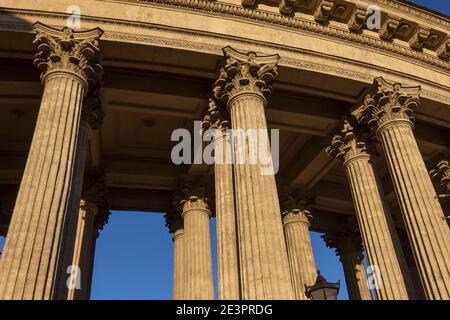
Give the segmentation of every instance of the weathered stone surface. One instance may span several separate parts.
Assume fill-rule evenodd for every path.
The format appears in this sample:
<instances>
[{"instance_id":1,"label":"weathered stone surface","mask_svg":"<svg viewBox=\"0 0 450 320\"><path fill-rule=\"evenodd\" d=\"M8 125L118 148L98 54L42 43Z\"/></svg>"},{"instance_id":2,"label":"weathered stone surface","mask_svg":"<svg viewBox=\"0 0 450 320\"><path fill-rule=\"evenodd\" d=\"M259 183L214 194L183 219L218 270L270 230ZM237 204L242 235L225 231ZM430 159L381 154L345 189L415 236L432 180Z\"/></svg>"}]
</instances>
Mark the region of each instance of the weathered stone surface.
<instances>
[{"instance_id":1,"label":"weathered stone surface","mask_svg":"<svg viewBox=\"0 0 450 320\"><path fill-rule=\"evenodd\" d=\"M343 130L333 138L331 145L327 149L327 153L341 160L346 170L354 202L358 222L370 265L379 268L381 283L375 291L378 299L383 300L414 298L410 277L395 229L391 214L386 202L380 180L375 171L372 164L371 156L367 150L365 142L359 138L349 123L345 121Z\"/></svg>"},{"instance_id":2,"label":"weathered stone surface","mask_svg":"<svg viewBox=\"0 0 450 320\"><path fill-rule=\"evenodd\" d=\"M229 128L229 116L223 108L218 106L214 100L210 98L208 111L203 120L203 130L217 130L219 136L214 138L212 142L215 147L215 152L216 161L214 165L215 187L217 248L218 266L218 291L219 299L226 300L238 300L240 296L239 271L238 264L236 222L236 215L234 201L233 172L231 160L226 158L231 154L231 147L230 142L231 138L227 132Z\"/></svg>"},{"instance_id":3,"label":"weathered stone surface","mask_svg":"<svg viewBox=\"0 0 450 320\"><path fill-rule=\"evenodd\" d=\"M7 238L2 257L0 284L0 299L63 299L67 298L66 267L70 265L74 246L77 212L73 207L74 203L80 204L81 186L75 178L82 174L77 166L78 152L77 137L79 130L83 98L90 84L94 84L102 70L96 60L99 51L98 40L102 33L100 29L78 32L67 29L58 30L36 23L34 27L37 34L34 43L38 45L35 63L42 72L41 76L44 86L44 90L35 131L10 226L11 231Z\"/></svg>"},{"instance_id":4,"label":"weathered stone surface","mask_svg":"<svg viewBox=\"0 0 450 320\"><path fill-rule=\"evenodd\" d=\"M293 294L281 218L278 197L274 175L263 175L261 170L263 166L259 163L254 164L242 162L234 165L234 173L238 239L238 245L241 287L241 299L293 299ZM227 107L231 115L231 122L233 130L240 129L258 129L267 130L267 126L265 114L266 100L264 96L271 92L270 82L276 73L276 65L279 59L279 55L265 56L258 56L254 52L244 53L236 51L229 47L225 47L224 53L227 60L225 65L221 70L220 75L214 86L214 95L218 100L227 102ZM233 134L235 160L250 153L248 141L239 139Z\"/></svg>"},{"instance_id":5,"label":"weathered stone surface","mask_svg":"<svg viewBox=\"0 0 450 320\"><path fill-rule=\"evenodd\" d=\"M407 87L397 83L390 83L381 78L377 78L374 82L373 90L366 97L362 105L354 111L355 118L362 124L367 124L373 128L382 145L399 203L402 214L420 274L428 299L450 299L450 246L449 242L450 232L426 167L413 133L413 111L419 104L420 87Z\"/></svg>"}]
</instances>

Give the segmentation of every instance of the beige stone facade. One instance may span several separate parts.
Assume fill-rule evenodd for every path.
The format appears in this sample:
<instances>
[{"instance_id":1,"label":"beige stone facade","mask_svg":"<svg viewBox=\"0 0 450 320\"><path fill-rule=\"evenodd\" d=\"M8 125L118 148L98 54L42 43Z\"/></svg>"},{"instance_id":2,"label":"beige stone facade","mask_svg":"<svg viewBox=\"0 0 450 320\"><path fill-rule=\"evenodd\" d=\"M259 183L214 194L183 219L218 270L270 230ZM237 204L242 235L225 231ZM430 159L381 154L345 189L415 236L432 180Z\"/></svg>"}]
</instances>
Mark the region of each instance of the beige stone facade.
<instances>
[{"instance_id":1,"label":"beige stone facade","mask_svg":"<svg viewBox=\"0 0 450 320\"><path fill-rule=\"evenodd\" d=\"M150 0L140 1L76 0L40 1L2 0L0 18L0 234L7 237L0 260L0 299L89 299L96 240L111 210L163 212L174 244L173 299L214 299L210 219L216 219L219 299L308 299L305 288L315 283L317 268L309 232L321 232L326 245L336 250L344 271L350 300L433 299L450 300L450 166L450 20L446 16L400 0L319 0L303 1L217 0ZM200 144L200 148L216 147L214 160L232 158L234 162L179 164L173 161L173 132L184 128L193 136L214 130L219 134ZM252 157L251 139L232 134L257 129L263 154L273 152L267 175L267 163L238 161ZM368 7L375 5L381 10L379 26L369 27Z\"/></svg>"}]
</instances>

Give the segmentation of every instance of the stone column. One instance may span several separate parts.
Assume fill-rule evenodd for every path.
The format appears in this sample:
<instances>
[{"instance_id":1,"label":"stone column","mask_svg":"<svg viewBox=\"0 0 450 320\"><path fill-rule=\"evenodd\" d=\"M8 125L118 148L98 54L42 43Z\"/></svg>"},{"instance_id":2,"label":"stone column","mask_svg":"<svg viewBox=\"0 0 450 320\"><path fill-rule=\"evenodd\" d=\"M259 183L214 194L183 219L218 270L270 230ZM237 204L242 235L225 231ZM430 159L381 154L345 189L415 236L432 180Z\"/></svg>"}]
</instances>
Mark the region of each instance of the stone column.
<instances>
[{"instance_id":1,"label":"stone column","mask_svg":"<svg viewBox=\"0 0 450 320\"><path fill-rule=\"evenodd\" d=\"M435 182L438 195L437 195L441 202L443 208L445 208L444 205L450 203L450 165L448 160L440 160L429 173ZM444 209L444 213L446 218L447 223L450 227L450 210L445 211Z\"/></svg>"},{"instance_id":2,"label":"stone column","mask_svg":"<svg viewBox=\"0 0 450 320\"><path fill-rule=\"evenodd\" d=\"M184 183L180 187L181 192L179 201L181 214L183 219L184 233L186 280L184 299L191 300L210 300L214 299L211 246L209 220L211 214L209 207L207 193L208 187L197 181L182 182Z\"/></svg>"},{"instance_id":3,"label":"stone column","mask_svg":"<svg viewBox=\"0 0 450 320\"><path fill-rule=\"evenodd\" d=\"M94 263L96 240L100 231L107 222L110 212L106 201L107 189L104 182L104 175L86 175L84 181L82 198L80 204L76 234L75 247L72 262L73 285L68 291L68 300L89 300L90 296Z\"/></svg>"},{"instance_id":4,"label":"stone column","mask_svg":"<svg viewBox=\"0 0 450 320\"><path fill-rule=\"evenodd\" d=\"M327 246L331 248L335 248L337 254L343 266L348 293L350 300L372 300L372 298L368 284L367 277L363 260L362 245L362 241L358 230L353 230L357 227L346 224L333 231L328 232L322 236Z\"/></svg>"},{"instance_id":5,"label":"stone column","mask_svg":"<svg viewBox=\"0 0 450 320\"><path fill-rule=\"evenodd\" d=\"M307 196L302 195L294 191L295 192L283 192L281 196L282 216L283 225L289 263L290 272L295 299L300 300L308 300L305 293L305 286L313 286L317 277L317 272L310 237L309 231L311 215L306 206L311 203L312 198Z\"/></svg>"},{"instance_id":6,"label":"stone column","mask_svg":"<svg viewBox=\"0 0 450 320\"><path fill-rule=\"evenodd\" d=\"M419 105L419 99L420 87L405 87L398 83L392 84L381 78L376 78L371 93L367 94L363 103L353 114L359 123L371 126L375 131L378 138L382 145L392 179L415 258L426 293L428 299L450 299L450 232L430 178L412 131L413 127L413 109Z\"/></svg>"},{"instance_id":7,"label":"stone column","mask_svg":"<svg viewBox=\"0 0 450 320\"><path fill-rule=\"evenodd\" d=\"M41 78L44 85L44 91L33 138L12 218L9 233L4 248L0 273L0 299L65 299L67 295L66 281L68 276L64 267L69 265L74 246L76 217L76 211L71 211L70 203L80 203L81 185L75 184L76 170L77 142L80 124L82 100L89 86L95 83L95 75L101 73L101 66L97 64L98 49L98 40L102 33L100 29L78 32L68 29L58 30L37 23L33 26L37 34L34 43L38 45L38 52L34 61L35 65L42 70Z\"/></svg>"},{"instance_id":8,"label":"stone column","mask_svg":"<svg viewBox=\"0 0 450 320\"><path fill-rule=\"evenodd\" d=\"M173 300L184 300L186 291L186 259L185 236L182 218L179 212L172 210L165 215L166 225L172 235L172 239L174 243L174 260L173 283Z\"/></svg>"},{"instance_id":9,"label":"stone column","mask_svg":"<svg viewBox=\"0 0 450 320\"><path fill-rule=\"evenodd\" d=\"M106 198L107 189L104 182L104 176L97 174L86 174L85 165L88 152L89 142L89 138L91 134L91 130L97 130L100 126L104 118L104 114L101 108L99 97L99 86L97 82L97 85L90 88L84 101L81 116L81 120L78 143L77 167L76 172L81 172L75 178L75 183L83 185L82 198L78 206L75 204L71 205L78 211L78 218L76 232L75 247L71 266L72 270L74 285L79 280L79 287L73 285L68 291L67 300L89 300L90 296L96 239L99 231L97 227L104 226L109 215L109 211Z\"/></svg>"},{"instance_id":10,"label":"stone column","mask_svg":"<svg viewBox=\"0 0 450 320\"><path fill-rule=\"evenodd\" d=\"M208 111L203 120L203 129L206 134L211 135L214 152L215 199L216 205L216 223L217 245L218 269L218 294L220 300L240 300L240 294L239 271L238 264L236 221L234 199L233 174L233 169L231 161L231 144L228 139L232 139L227 131L229 127L228 116L223 108L219 107L213 99L210 98Z\"/></svg>"},{"instance_id":11,"label":"stone column","mask_svg":"<svg viewBox=\"0 0 450 320\"><path fill-rule=\"evenodd\" d=\"M374 169L371 156L366 148L366 144L357 136L349 123L345 121L343 130L333 138L331 145L327 148L327 152L342 162L346 170L350 186L359 227L370 264L379 268L379 288L375 290L378 300L395 300L413 298L414 296L409 274L394 225L391 214L386 202L380 180Z\"/></svg>"},{"instance_id":12,"label":"stone column","mask_svg":"<svg viewBox=\"0 0 450 320\"><path fill-rule=\"evenodd\" d=\"M72 284L68 291L68 300L89 300L90 294L90 285L89 281L91 278L91 266L93 262L92 259L93 258L92 251L95 247L94 220L97 212L97 208L95 204L81 200L80 205L74 253L72 268L71 272L74 276Z\"/></svg>"},{"instance_id":13,"label":"stone column","mask_svg":"<svg viewBox=\"0 0 450 320\"><path fill-rule=\"evenodd\" d=\"M267 125L265 115L266 99L264 95L270 93L270 81L276 73L276 65L279 59L279 55L265 56L257 56L254 52L242 53L226 46L224 53L227 59L226 65L221 69L220 76L214 86L214 95L218 100L227 102L227 107L231 115L231 122L233 131L234 173L238 242L239 263L242 299L294 299L290 276L288 260L283 232L280 210L268 139ZM265 164L259 156L262 153L266 155L269 162Z\"/></svg>"}]
</instances>

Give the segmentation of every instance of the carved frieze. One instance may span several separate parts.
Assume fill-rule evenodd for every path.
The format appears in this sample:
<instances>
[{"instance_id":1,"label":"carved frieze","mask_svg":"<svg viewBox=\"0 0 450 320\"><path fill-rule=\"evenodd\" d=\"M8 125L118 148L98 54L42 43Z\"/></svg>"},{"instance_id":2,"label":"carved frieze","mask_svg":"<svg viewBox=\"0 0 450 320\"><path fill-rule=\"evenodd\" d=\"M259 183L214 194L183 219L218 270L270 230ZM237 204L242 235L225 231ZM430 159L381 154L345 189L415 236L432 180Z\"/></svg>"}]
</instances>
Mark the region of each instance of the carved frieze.
<instances>
[{"instance_id":1,"label":"carved frieze","mask_svg":"<svg viewBox=\"0 0 450 320\"><path fill-rule=\"evenodd\" d=\"M350 31L358 33L361 33L365 27L365 26L367 19L367 10L364 8L360 6L355 6L355 8L347 24Z\"/></svg>"},{"instance_id":2,"label":"carved frieze","mask_svg":"<svg viewBox=\"0 0 450 320\"><path fill-rule=\"evenodd\" d=\"M421 27L422 26L417 26L409 42L410 47L416 50L421 50L426 42L430 36L431 33L429 29Z\"/></svg>"}]
</instances>

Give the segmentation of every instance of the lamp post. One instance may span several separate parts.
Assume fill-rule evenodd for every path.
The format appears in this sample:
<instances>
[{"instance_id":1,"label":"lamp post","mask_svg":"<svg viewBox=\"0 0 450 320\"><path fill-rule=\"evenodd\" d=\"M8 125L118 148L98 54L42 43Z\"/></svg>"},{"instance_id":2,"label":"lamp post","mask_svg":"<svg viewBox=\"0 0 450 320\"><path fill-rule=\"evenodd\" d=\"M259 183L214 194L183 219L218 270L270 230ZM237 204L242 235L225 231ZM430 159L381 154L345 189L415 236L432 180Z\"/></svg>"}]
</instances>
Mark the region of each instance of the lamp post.
<instances>
[{"instance_id":1,"label":"lamp post","mask_svg":"<svg viewBox=\"0 0 450 320\"><path fill-rule=\"evenodd\" d=\"M340 281L335 283L331 283L327 282L325 278L321 275L319 269L317 273L317 278L315 284L311 286L305 286L305 290L306 296L312 300L337 300L337 296L339 291L340 285Z\"/></svg>"}]
</instances>

